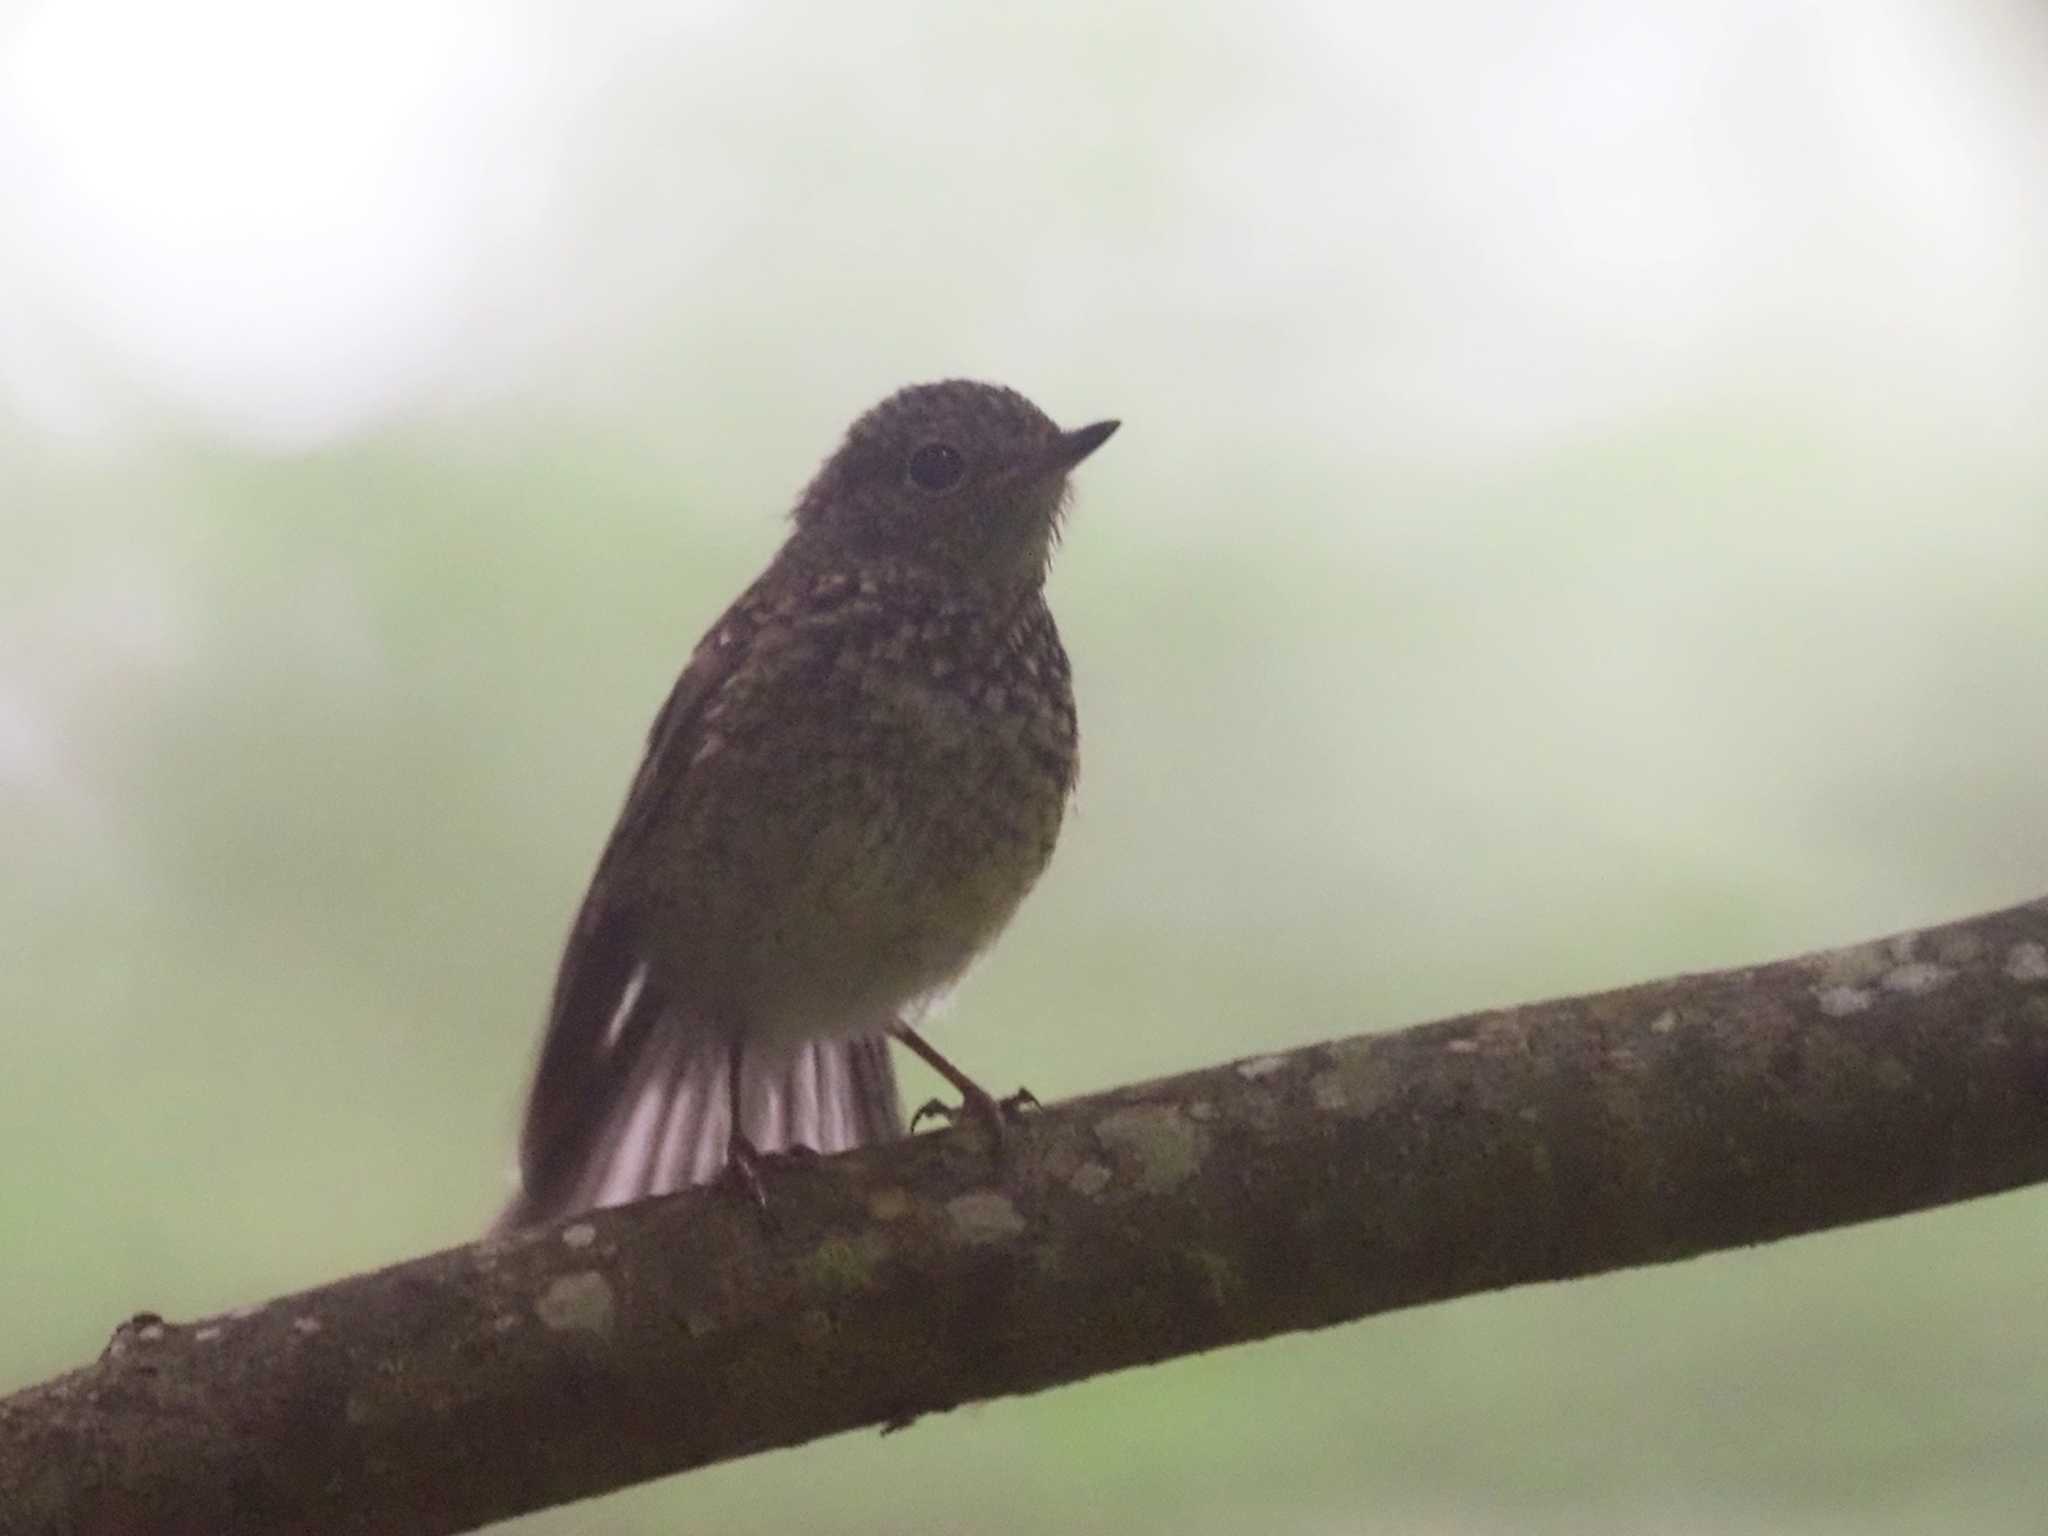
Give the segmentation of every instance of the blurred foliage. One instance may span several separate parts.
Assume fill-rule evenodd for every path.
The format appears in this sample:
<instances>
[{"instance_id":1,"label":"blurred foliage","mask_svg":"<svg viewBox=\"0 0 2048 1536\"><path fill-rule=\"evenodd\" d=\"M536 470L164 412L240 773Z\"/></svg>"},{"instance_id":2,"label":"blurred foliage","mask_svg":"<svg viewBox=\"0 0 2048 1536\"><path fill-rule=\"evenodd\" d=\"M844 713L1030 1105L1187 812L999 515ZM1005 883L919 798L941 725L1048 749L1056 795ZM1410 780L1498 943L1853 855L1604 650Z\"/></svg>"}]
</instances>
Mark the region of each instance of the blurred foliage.
<instances>
[{"instance_id":1,"label":"blurred foliage","mask_svg":"<svg viewBox=\"0 0 2048 1536\"><path fill-rule=\"evenodd\" d=\"M1052 79L1080 24L1022 23L997 39L884 8L918 45L895 64L967 117L992 70L994 101L958 134L929 133L910 97L759 26L707 100L745 126L708 226L688 216L689 179L722 152L680 126L705 67L685 48L646 50L604 121L617 160L582 142L558 247L505 253L549 280L475 332L470 382L310 443L263 446L148 393L103 436L1 417L0 1012L13 1030L0 1090L0 1389L83 1361L126 1314L202 1315L470 1237L497 1204L528 1055L563 933L672 671L780 535L775 517L843 422L889 385L958 369L1007 379L1065 419L1120 414L1127 429L1087 471L1053 585L1084 712L1082 793L1053 873L938 1026L980 1078L1057 1097L1301 1041L1847 941L2048 892L2048 469L2044 206L2037 177L2001 182L1988 149L1940 238L1866 197L1893 141L1871 129L1853 167L1801 140L1788 108L1865 63L1898 20L1818 54L1720 32L1669 135L1703 160L1659 183L1589 129L1537 167L1520 138L1640 81L1642 59L1693 58L1681 18L1605 72L1586 39L1636 33L1582 5L1465 54L1470 20L1414 18L1401 50L1371 51L1311 6L1272 23L1138 11L1081 70ZM1734 1256L1423 1310L753 1460L517 1525L528 1532L1181 1531L2037 1531L2048 1502L2048 1196L2028 1194ZM2036 129L2018 12L1965 5L1926 66L2001 154ZM1692 173L1708 239L1681 262L1637 228ZM1034 150L1007 115L1042 89L1061 131Z\"/></svg>"}]
</instances>

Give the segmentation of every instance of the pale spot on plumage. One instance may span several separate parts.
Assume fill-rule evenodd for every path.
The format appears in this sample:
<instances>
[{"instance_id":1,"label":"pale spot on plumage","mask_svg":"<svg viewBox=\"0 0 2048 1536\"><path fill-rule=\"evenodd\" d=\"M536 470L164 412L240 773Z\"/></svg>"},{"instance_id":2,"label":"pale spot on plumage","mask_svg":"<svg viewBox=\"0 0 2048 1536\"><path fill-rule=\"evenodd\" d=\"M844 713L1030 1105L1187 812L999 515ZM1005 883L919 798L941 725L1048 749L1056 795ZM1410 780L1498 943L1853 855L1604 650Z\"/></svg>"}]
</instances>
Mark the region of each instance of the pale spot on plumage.
<instances>
[{"instance_id":1,"label":"pale spot on plumage","mask_svg":"<svg viewBox=\"0 0 2048 1536\"><path fill-rule=\"evenodd\" d=\"M615 1047L627 1022L644 991L648 974L648 965L643 961L634 970L608 1023L602 1046L603 1051L609 1052Z\"/></svg>"}]
</instances>

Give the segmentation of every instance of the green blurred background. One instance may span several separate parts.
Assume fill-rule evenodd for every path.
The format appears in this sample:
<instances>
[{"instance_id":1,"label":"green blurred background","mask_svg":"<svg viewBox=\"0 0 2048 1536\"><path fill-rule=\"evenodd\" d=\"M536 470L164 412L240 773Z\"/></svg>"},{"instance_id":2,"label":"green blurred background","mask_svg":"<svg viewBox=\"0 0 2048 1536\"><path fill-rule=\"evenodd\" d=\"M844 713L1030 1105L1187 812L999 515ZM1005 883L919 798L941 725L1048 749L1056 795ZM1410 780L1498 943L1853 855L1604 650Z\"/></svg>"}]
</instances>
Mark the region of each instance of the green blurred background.
<instances>
[{"instance_id":1,"label":"green blurred background","mask_svg":"<svg viewBox=\"0 0 2048 1536\"><path fill-rule=\"evenodd\" d=\"M982 1080L1062 1096L1295 1042L1856 939L2048 892L2048 22L2032 0L1351 5L721 5L73 0L0 12L0 535L0 1390L87 1360L128 1313L205 1314L468 1238L501 1198L521 1084L559 943L660 698L696 635L777 542L781 512L848 418L901 382L960 373L1012 382L1067 422L1121 415L1126 431L1087 470L1052 594L1076 661L1086 749L1081 798L1052 874L939 1028ZM2048 1198L2032 1194L1661 1270L1432 1308L755 1459L518 1524L519 1532L2038 1532L2048 1525Z\"/></svg>"}]
</instances>

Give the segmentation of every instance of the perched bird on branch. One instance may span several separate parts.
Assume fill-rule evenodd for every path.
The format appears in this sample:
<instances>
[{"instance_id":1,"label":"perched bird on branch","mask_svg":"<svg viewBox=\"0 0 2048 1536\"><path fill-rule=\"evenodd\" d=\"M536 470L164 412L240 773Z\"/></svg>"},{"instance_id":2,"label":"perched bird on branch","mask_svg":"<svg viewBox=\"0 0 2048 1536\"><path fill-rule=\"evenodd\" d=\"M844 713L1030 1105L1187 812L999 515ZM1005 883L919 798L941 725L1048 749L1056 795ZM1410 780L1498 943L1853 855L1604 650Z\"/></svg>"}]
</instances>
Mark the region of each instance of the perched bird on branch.
<instances>
[{"instance_id":1,"label":"perched bird on branch","mask_svg":"<svg viewBox=\"0 0 2048 1536\"><path fill-rule=\"evenodd\" d=\"M498 1226L527 1225L730 1176L759 1198L759 1157L798 1146L829 1153L903 1132L889 1041L899 1039L938 1069L999 1130L1003 1109L915 1032L921 1006L946 988L1003 927L1049 862L1077 772L1077 726L1067 658L1042 592L1075 468L1117 429L1113 420L1065 432L1019 393L989 384L953 381L904 388L858 419L796 504L792 531L767 568L704 635L664 706L564 952L523 1125L519 1189Z\"/></svg>"}]
</instances>

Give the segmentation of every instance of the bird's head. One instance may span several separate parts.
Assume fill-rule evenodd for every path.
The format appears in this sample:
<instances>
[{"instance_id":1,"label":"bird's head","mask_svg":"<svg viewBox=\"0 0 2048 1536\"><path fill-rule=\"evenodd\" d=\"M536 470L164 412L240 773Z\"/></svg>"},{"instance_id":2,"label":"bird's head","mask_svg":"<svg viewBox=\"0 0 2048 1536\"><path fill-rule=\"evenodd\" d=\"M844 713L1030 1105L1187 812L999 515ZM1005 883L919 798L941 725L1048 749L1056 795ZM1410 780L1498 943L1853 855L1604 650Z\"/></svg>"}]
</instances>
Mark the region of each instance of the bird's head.
<instances>
[{"instance_id":1,"label":"bird's head","mask_svg":"<svg viewBox=\"0 0 2048 1536\"><path fill-rule=\"evenodd\" d=\"M1042 581L1058 536L1071 470L1118 429L1112 419L1064 433L1046 414L1013 389L956 379L904 388L861 416L806 490L794 513L800 536L861 557L896 557L1006 594L1035 589Z\"/></svg>"}]
</instances>

